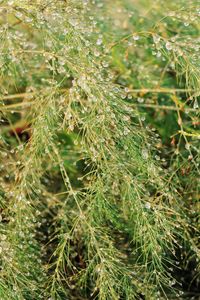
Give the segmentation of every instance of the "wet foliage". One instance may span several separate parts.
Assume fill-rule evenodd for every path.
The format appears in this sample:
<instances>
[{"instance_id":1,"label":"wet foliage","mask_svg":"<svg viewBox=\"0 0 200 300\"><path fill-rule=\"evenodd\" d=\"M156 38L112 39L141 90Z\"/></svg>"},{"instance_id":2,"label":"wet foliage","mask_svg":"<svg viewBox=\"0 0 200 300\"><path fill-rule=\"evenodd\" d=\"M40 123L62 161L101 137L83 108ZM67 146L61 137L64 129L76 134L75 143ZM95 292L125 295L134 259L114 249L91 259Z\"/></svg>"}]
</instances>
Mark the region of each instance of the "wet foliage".
<instances>
[{"instance_id":1,"label":"wet foliage","mask_svg":"<svg viewBox=\"0 0 200 300\"><path fill-rule=\"evenodd\" d=\"M87 0L6 0L0 0L0 219L0 300L30 300L41 299L52 300L81 299L118 300L199 299L200 252L199 247L199 160L200 121L199 117L200 73L199 53L200 49L200 1L128 0Z\"/></svg>"}]
</instances>

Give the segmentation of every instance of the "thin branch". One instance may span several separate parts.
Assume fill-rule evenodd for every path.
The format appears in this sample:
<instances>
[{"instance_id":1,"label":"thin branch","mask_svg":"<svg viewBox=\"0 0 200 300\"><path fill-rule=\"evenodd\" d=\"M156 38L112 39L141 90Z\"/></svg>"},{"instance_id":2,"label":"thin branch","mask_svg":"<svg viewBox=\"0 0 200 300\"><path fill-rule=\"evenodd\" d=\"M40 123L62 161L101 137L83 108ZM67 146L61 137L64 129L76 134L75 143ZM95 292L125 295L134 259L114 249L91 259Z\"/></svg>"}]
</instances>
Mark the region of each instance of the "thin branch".
<instances>
[{"instance_id":1,"label":"thin branch","mask_svg":"<svg viewBox=\"0 0 200 300\"><path fill-rule=\"evenodd\" d=\"M177 108L175 106L158 105L150 104L145 104L131 103L131 105L138 107L138 106L140 107L158 109L162 110L166 110L177 111ZM199 110L192 108L185 108L187 109L182 108L178 108L181 111L187 110L187 112L199 112L200 110Z\"/></svg>"}]
</instances>

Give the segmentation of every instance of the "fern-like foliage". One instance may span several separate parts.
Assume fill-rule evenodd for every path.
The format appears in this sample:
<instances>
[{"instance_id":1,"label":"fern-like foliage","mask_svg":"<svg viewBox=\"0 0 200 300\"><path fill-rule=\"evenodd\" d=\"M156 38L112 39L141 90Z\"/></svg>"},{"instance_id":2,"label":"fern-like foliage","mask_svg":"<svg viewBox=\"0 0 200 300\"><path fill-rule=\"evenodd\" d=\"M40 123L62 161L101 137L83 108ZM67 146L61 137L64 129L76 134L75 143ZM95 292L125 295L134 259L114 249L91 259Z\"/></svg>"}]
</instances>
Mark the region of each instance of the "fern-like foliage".
<instances>
[{"instance_id":1,"label":"fern-like foliage","mask_svg":"<svg viewBox=\"0 0 200 300\"><path fill-rule=\"evenodd\" d=\"M183 1L169 4L167 13L162 11L163 1L117 1L109 15L111 1L89 1L85 0L51 1L8 0L0 2L0 14L1 116L1 193L0 254L1 258L0 299L97 299L101 300L134 299L180 299L188 296L190 289L184 287L185 281L177 275L186 265L184 258L196 266L189 283L197 285L199 255L195 209L198 190L199 158L198 140L199 132L190 124L199 117L198 103L200 75L198 66L199 28L197 21L199 10L196 4ZM177 114L178 140L174 140L176 157L166 148L162 149L162 141L145 119L146 108L160 109L160 94L164 94L165 108ZM187 174L188 160L191 165L191 184L185 183L179 172L184 169ZM149 13L144 15L142 2L149 6ZM159 130L159 116L155 114L158 125ZM186 195L191 198L191 202L186 201ZM168 157L168 161L162 159L162 155Z\"/></svg>"}]
</instances>

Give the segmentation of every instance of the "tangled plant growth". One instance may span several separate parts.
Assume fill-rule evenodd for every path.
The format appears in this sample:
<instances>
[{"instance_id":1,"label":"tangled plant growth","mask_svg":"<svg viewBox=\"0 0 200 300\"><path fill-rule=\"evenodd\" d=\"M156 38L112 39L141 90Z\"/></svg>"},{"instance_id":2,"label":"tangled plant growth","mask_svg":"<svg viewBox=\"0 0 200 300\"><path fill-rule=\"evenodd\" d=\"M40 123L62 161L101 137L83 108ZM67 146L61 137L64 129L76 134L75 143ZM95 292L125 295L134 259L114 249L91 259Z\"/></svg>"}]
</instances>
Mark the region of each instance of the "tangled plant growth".
<instances>
[{"instance_id":1,"label":"tangled plant growth","mask_svg":"<svg viewBox=\"0 0 200 300\"><path fill-rule=\"evenodd\" d=\"M114 7L112 1L89 1L85 0L51 1L8 0L0 1L1 77L0 92L1 125L0 129L1 183L0 252L1 258L0 299L113 299L199 299L198 199L199 195L199 98L200 85L199 62L199 20L200 11L197 1L170 1L164 12L165 0L150 1L117 0Z\"/></svg>"}]
</instances>

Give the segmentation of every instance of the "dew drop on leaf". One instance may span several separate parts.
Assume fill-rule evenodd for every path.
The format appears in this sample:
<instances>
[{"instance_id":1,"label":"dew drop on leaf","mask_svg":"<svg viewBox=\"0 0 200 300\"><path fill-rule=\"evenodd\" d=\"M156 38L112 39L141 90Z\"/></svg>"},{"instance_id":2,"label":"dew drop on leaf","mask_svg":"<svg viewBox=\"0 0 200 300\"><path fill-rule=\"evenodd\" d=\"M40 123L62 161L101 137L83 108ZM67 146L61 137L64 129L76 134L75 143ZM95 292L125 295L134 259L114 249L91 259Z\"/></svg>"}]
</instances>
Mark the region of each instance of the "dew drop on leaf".
<instances>
[{"instance_id":1,"label":"dew drop on leaf","mask_svg":"<svg viewBox=\"0 0 200 300\"><path fill-rule=\"evenodd\" d=\"M172 50L172 44L169 42L167 42L165 46L167 50L170 50L168 51Z\"/></svg>"},{"instance_id":2,"label":"dew drop on leaf","mask_svg":"<svg viewBox=\"0 0 200 300\"><path fill-rule=\"evenodd\" d=\"M195 99L193 107L194 109L198 109L199 107L199 105L197 99Z\"/></svg>"},{"instance_id":3,"label":"dew drop on leaf","mask_svg":"<svg viewBox=\"0 0 200 300\"><path fill-rule=\"evenodd\" d=\"M147 149L142 149L142 156L144 159L148 159L149 156L148 151Z\"/></svg>"}]
</instances>

